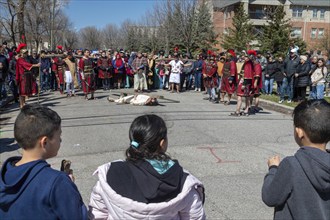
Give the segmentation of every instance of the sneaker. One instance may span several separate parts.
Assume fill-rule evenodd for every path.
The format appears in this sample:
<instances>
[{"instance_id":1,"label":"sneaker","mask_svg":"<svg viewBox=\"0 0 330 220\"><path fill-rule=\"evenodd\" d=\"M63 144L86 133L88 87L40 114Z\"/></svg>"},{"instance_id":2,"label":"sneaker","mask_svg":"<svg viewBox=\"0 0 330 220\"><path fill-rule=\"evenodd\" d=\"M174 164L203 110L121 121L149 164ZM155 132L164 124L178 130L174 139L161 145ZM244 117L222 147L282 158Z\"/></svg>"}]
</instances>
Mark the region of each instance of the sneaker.
<instances>
[{"instance_id":1,"label":"sneaker","mask_svg":"<svg viewBox=\"0 0 330 220\"><path fill-rule=\"evenodd\" d=\"M194 91L197 92L198 90L196 87Z\"/></svg>"},{"instance_id":2,"label":"sneaker","mask_svg":"<svg viewBox=\"0 0 330 220\"><path fill-rule=\"evenodd\" d=\"M283 100L279 100L279 102L277 103L281 104L285 101Z\"/></svg>"},{"instance_id":3,"label":"sneaker","mask_svg":"<svg viewBox=\"0 0 330 220\"><path fill-rule=\"evenodd\" d=\"M292 101L293 100L288 100L287 103L291 103Z\"/></svg>"},{"instance_id":4,"label":"sneaker","mask_svg":"<svg viewBox=\"0 0 330 220\"><path fill-rule=\"evenodd\" d=\"M198 92L201 92L201 88L198 88Z\"/></svg>"}]
</instances>

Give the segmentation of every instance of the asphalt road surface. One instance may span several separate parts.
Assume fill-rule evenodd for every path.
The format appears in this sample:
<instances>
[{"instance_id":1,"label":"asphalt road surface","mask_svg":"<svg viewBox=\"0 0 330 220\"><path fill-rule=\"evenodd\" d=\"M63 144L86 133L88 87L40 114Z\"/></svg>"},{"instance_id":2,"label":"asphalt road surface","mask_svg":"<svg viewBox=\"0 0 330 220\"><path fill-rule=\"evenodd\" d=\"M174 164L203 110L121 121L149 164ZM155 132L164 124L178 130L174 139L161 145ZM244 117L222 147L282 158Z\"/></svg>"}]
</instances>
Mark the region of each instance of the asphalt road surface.
<instances>
[{"instance_id":1,"label":"asphalt road surface","mask_svg":"<svg viewBox=\"0 0 330 220\"><path fill-rule=\"evenodd\" d=\"M59 169L61 160L65 158L71 160L77 185L83 197L85 203L88 204L91 190L97 179L92 174L99 165L118 159L124 159L125 149L129 146L128 131L130 125L134 118L145 113L155 113L164 118L167 124L169 144L168 151L172 158L178 159L181 165L197 177L205 184L206 196L205 206L207 219L272 219L273 209L264 205L261 199L261 189L264 176L268 170L266 161L269 157L277 153L281 158L293 154L298 148L294 141L292 119L290 115L265 110L259 114L246 117L233 117L228 115L235 110L235 104L227 106L212 103L203 99L204 95L200 93L188 92L177 94L173 94L163 91L148 93L152 95L163 95L166 99L159 99L161 106L151 107L147 106L117 105L106 100L110 92L98 91L96 94L97 100L85 101L82 96L67 98L58 94L43 94L40 98L40 103L48 106L59 113L62 118L62 145L57 157L48 161L53 167ZM19 155L20 151L13 138L13 124L19 111L16 105L11 105L1 112L0 164L10 156ZM31 97L27 103L37 103L37 97ZM112 97L118 97L118 89L111 92Z\"/></svg>"}]
</instances>

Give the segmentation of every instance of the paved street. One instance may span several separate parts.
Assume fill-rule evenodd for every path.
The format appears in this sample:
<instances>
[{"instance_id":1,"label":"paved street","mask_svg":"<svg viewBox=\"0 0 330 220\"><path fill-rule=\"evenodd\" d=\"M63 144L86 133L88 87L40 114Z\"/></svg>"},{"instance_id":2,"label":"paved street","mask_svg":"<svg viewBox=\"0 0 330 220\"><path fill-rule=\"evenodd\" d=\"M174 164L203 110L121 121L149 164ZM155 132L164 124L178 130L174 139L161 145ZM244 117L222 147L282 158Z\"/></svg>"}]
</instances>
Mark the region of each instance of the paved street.
<instances>
[{"instance_id":1,"label":"paved street","mask_svg":"<svg viewBox=\"0 0 330 220\"><path fill-rule=\"evenodd\" d=\"M98 165L117 159L123 159L125 149L129 146L128 131L131 122L136 116L146 113L155 113L163 117L167 123L168 129L169 146L168 151L172 158L178 159L181 165L195 175L205 184L206 192L206 198L205 207L208 219L272 219L273 209L264 205L261 200L261 188L264 176L267 171L267 158L275 153L283 157L294 153L298 147L294 142L291 116L267 110L259 114L246 117L235 118L227 115L234 111L235 105L226 106L202 100L204 96L200 93L190 92L178 94L171 94L166 91L161 91L149 94L156 95L162 95L166 98L181 101L177 103L170 100L159 100L162 106L150 107L145 106L117 105L107 101L108 92L99 91L96 95L97 100L85 101L82 96L69 98L55 94L46 94L40 97L41 103L50 107L59 113L62 118L62 146L57 157L49 161L55 169L60 167L60 161L64 158L71 160L78 187L86 204L88 204L91 189L97 179L91 175ZM17 107L9 106L1 115L1 128L0 159L1 163L10 156L20 154L13 140L13 124L18 113ZM31 98L28 103L36 102L38 98Z\"/></svg>"}]
</instances>

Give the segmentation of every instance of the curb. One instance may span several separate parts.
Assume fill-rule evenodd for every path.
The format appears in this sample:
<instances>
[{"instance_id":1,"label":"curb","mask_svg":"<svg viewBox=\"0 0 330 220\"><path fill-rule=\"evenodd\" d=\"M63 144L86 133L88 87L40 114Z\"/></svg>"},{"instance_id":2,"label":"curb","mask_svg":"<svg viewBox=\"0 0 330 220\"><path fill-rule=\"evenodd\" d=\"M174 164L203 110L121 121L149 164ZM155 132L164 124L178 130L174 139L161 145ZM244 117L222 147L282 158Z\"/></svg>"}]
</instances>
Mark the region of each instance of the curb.
<instances>
[{"instance_id":1,"label":"curb","mask_svg":"<svg viewBox=\"0 0 330 220\"><path fill-rule=\"evenodd\" d=\"M260 98L259 103L260 101L260 105L266 109L271 110L285 114L289 114L292 115L294 108L292 107L287 106L283 105L270 101Z\"/></svg>"}]
</instances>

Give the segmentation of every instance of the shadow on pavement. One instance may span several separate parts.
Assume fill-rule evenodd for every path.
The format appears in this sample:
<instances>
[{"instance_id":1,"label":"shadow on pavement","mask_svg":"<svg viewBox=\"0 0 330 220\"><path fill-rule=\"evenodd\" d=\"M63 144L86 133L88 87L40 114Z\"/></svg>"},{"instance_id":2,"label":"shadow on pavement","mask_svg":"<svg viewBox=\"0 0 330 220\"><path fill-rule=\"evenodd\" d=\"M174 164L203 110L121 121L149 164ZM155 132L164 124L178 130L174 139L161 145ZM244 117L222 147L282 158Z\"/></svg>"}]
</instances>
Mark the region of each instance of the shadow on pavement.
<instances>
[{"instance_id":1,"label":"shadow on pavement","mask_svg":"<svg viewBox=\"0 0 330 220\"><path fill-rule=\"evenodd\" d=\"M16 142L15 144L15 139L13 138L4 138L0 140L0 154L5 152L9 152L14 151L20 148Z\"/></svg>"}]
</instances>

